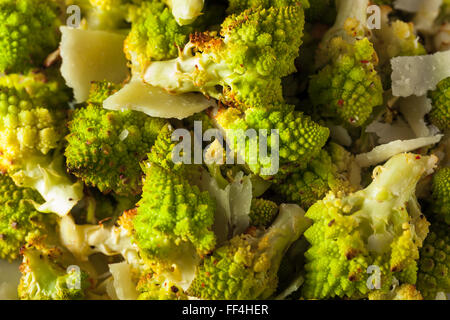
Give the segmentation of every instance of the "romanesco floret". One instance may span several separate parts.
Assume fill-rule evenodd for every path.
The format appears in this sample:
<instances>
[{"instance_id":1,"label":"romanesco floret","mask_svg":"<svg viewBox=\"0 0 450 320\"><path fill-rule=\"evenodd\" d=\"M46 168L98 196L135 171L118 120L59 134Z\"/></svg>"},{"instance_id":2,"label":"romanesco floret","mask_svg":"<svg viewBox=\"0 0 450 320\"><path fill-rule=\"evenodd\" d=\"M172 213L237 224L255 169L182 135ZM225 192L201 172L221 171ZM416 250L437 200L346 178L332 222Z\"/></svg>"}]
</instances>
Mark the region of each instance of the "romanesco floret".
<instances>
[{"instance_id":1,"label":"romanesco floret","mask_svg":"<svg viewBox=\"0 0 450 320\"><path fill-rule=\"evenodd\" d=\"M66 249L59 245L56 245L55 239L49 239L54 237L54 233L58 226L53 226L47 230L52 235L48 236L38 236L28 242L26 246L22 249L23 261L20 267L22 275L18 289L19 298L23 300L80 300L85 298L87 291L93 283L88 273L79 267L78 263L72 255Z\"/></svg>"},{"instance_id":2,"label":"romanesco floret","mask_svg":"<svg viewBox=\"0 0 450 320\"><path fill-rule=\"evenodd\" d=\"M226 140L230 147L247 165L254 173L266 179L273 179L276 173L272 172L274 168L273 157L279 156L279 176L289 171L291 166L296 166L307 162L318 153L325 144L329 136L329 129L318 124L301 112L295 111L293 106L287 105L282 105L263 108L250 108L244 111L234 108L230 108L218 111L214 118L218 126L224 131ZM261 135L256 139L245 139L245 149L240 142L248 129L253 129L259 132L266 130L267 136L264 142ZM262 159L259 147L261 142L267 143L267 159ZM271 150L275 152L278 146L278 154L271 154Z\"/></svg>"},{"instance_id":3,"label":"romanesco floret","mask_svg":"<svg viewBox=\"0 0 450 320\"><path fill-rule=\"evenodd\" d=\"M57 49L59 41L59 33L58 28L61 23L59 19L61 13L60 2L53 0L42 0L37 2L33 0L2 0L0 3L0 47L2 48L0 52L0 72L26 72L34 67L42 66L46 57L53 51Z\"/></svg>"},{"instance_id":4,"label":"romanesco floret","mask_svg":"<svg viewBox=\"0 0 450 320\"><path fill-rule=\"evenodd\" d=\"M243 109L251 107L259 107L282 101L281 78L295 71L294 61L297 56L302 40L304 17L303 8L297 5L287 7L263 9L259 8L247 10L238 15L228 16L223 23L220 35L214 32L192 34L189 42L181 53L179 58L173 60L152 62L147 69L143 78L148 83L155 86L164 88L172 93L201 92L206 95Z\"/></svg>"},{"instance_id":5,"label":"romanesco floret","mask_svg":"<svg viewBox=\"0 0 450 320\"><path fill-rule=\"evenodd\" d=\"M431 203L433 213L438 219L444 221L450 225L450 167L439 169L433 177L432 188L432 205Z\"/></svg>"},{"instance_id":6,"label":"romanesco floret","mask_svg":"<svg viewBox=\"0 0 450 320\"><path fill-rule=\"evenodd\" d=\"M324 197L331 190L335 192L341 191L346 192L352 191L352 187L349 181L349 169L352 158L351 154L342 147L332 142L326 149L322 149L318 155L308 163L306 168L301 167L288 176L286 180L279 184L274 184L272 188L278 193L282 195L288 200L298 204L306 210L316 202Z\"/></svg>"},{"instance_id":7,"label":"romanesco floret","mask_svg":"<svg viewBox=\"0 0 450 320\"><path fill-rule=\"evenodd\" d=\"M54 212L62 215L67 213L77 202L82 196L82 185L78 183L74 184L63 166L62 154L58 151L62 145L66 131L66 121L70 96L60 79L53 79L42 73L31 73L27 75L11 74L7 76L0 77L0 171L8 173L17 185L36 189L47 202L37 210L45 212Z\"/></svg>"},{"instance_id":8,"label":"romanesco floret","mask_svg":"<svg viewBox=\"0 0 450 320\"><path fill-rule=\"evenodd\" d=\"M306 216L314 221L314 225L305 232L305 236L312 246L305 254L306 260L306 279L302 291L306 298L324 298L339 297L360 298L365 297L375 288L385 291L389 290L395 278L404 283L414 284L416 280L419 250L428 232L429 223L421 212L415 194L416 185L420 178L432 172L437 162L436 156L426 157L413 154L400 154L390 159L384 166L377 167L374 171L373 182L365 189L346 195L341 195L330 192L324 199L319 201L308 210ZM376 272L371 279L369 271Z\"/></svg>"},{"instance_id":9,"label":"romanesco floret","mask_svg":"<svg viewBox=\"0 0 450 320\"><path fill-rule=\"evenodd\" d=\"M169 9L160 1L144 1L141 6L136 6L130 9L129 18L132 24L130 32L124 44L124 49L128 59L132 62L133 67L137 72L141 72L145 70L150 62L154 60L168 60L176 57L180 47L182 47L189 41L189 35L194 29L189 26L179 26Z\"/></svg>"},{"instance_id":10,"label":"romanesco floret","mask_svg":"<svg viewBox=\"0 0 450 320\"><path fill-rule=\"evenodd\" d=\"M251 209L249 214L250 220L250 225L257 227L266 227L270 226L275 219L278 213L278 205L272 201L259 198L257 199L252 199Z\"/></svg>"},{"instance_id":11,"label":"romanesco floret","mask_svg":"<svg viewBox=\"0 0 450 320\"><path fill-rule=\"evenodd\" d=\"M432 109L430 113L430 118L432 123L438 127L442 131L450 130L450 76L438 83L437 87L434 91L430 92L430 96L432 101Z\"/></svg>"},{"instance_id":12,"label":"romanesco floret","mask_svg":"<svg viewBox=\"0 0 450 320\"><path fill-rule=\"evenodd\" d=\"M2 162L1 168L5 171L9 170L11 165L14 166L13 162L18 163L23 157L27 158L34 153L46 154L51 150L58 147L64 136L65 130L64 123L68 110L65 106L69 99L68 95L63 91L59 82L50 80L42 73L33 74L27 75L11 74L0 79L0 128L1 132L0 139L0 147Z\"/></svg>"},{"instance_id":13,"label":"romanesco floret","mask_svg":"<svg viewBox=\"0 0 450 320\"><path fill-rule=\"evenodd\" d=\"M0 259L14 260L19 257L20 249L25 243L29 237L38 235L45 232L45 228L50 218L44 214L37 212L35 208L35 204L44 202L37 191L27 188L23 188L17 187L8 175L0 175Z\"/></svg>"},{"instance_id":14,"label":"romanesco floret","mask_svg":"<svg viewBox=\"0 0 450 320\"><path fill-rule=\"evenodd\" d=\"M118 85L104 81L93 84L87 106L75 110L73 117L69 124L69 134L66 138L68 143L65 152L68 169L76 176L83 180L86 184L94 186L103 192L113 191L120 195L131 195L140 193L142 188L142 171L140 167L140 162L145 159L156 139L161 129L165 124L165 120L157 118L152 118L135 111L126 110L122 111L111 111L102 108L102 101L119 89Z\"/></svg>"},{"instance_id":15,"label":"romanesco floret","mask_svg":"<svg viewBox=\"0 0 450 320\"><path fill-rule=\"evenodd\" d=\"M258 299L267 299L275 292L278 282L277 273L283 256L293 242L297 240L310 224L309 220L305 218L303 210L294 205L295 209L289 210L280 209L280 213L274 223L266 231L255 230L253 234L238 235L221 247L216 249L211 256L206 257L198 268L195 278L187 292L191 295L203 299L243 299L247 300Z\"/></svg>"},{"instance_id":16,"label":"romanesco floret","mask_svg":"<svg viewBox=\"0 0 450 320\"><path fill-rule=\"evenodd\" d=\"M166 125L161 131L146 162L142 166L145 176L142 197L138 204L137 213L122 221L128 221L130 232L147 260L156 260L157 265L176 258L183 252L189 256L189 252L202 256L212 251L216 243L216 237L212 231L216 203L207 192L201 192L198 187L194 185L191 177L195 174L197 165L193 165L174 162L174 148L177 143L171 140L173 129L171 125Z\"/></svg>"},{"instance_id":17,"label":"romanesco floret","mask_svg":"<svg viewBox=\"0 0 450 320\"><path fill-rule=\"evenodd\" d=\"M142 198L139 202L136 216L132 219L133 229L133 236L139 247L149 259L170 259L171 255L176 255L187 248L193 248L200 256L208 254L214 249L216 241L212 228L214 222L215 202L207 192L202 192L188 180L181 175L170 171L151 161L144 166L145 175Z\"/></svg>"},{"instance_id":18,"label":"romanesco floret","mask_svg":"<svg viewBox=\"0 0 450 320\"><path fill-rule=\"evenodd\" d=\"M450 291L450 228L447 224L438 223L432 223L430 229L430 233L424 242L424 245L420 252L420 256L417 286L425 299L432 300L436 299L436 295L440 292L447 293Z\"/></svg>"},{"instance_id":19,"label":"romanesco floret","mask_svg":"<svg viewBox=\"0 0 450 320\"><path fill-rule=\"evenodd\" d=\"M358 127L363 125L368 119L374 107L381 105L383 101L383 90L380 77L375 69L379 61L373 45L365 35L366 20L368 0L359 1L347 0L340 0L338 4L338 16L335 24L327 33L322 40L317 64L322 69L310 79L309 96L315 108L320 109L320 113L323 117L333 119L340 123Z\"/></svg>"}]
</instances>

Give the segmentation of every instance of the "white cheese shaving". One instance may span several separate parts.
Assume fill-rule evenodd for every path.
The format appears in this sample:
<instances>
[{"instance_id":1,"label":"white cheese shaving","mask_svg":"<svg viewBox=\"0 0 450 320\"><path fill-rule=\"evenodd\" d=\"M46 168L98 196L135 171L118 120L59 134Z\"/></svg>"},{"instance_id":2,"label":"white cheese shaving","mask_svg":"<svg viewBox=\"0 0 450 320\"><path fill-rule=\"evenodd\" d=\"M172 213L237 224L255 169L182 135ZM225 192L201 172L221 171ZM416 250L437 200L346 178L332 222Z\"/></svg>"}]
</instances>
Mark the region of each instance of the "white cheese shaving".
<instances>
[{"instance_id":1,"label":"white cheese shaving","mask_svg":"<svg viewBox=\"0 0 450 320\"><path fill-rule=\"evenodd\" d=\"M425 121L425 115L429 113L432 109L432 105L431 100L424 96L418 97L413 96L406 98L399 100L399 107L402 114L417 137L426 137L430 135L430 130L427 125Z\"/></svg>"},{"instance_id":2,"label":"white cheese shaving","mask_svg":"<svg viewBox=\"0 0 450 320\"><path fill-rule=\"evenodd\" d=\"M142 112L152 117L184 119L194 114L216 105L215 101L209 100L201 94L194 93L190 93L175 95L170 94L163 89L150 85L138 79L134 79L120 90L105 100L103 106L105 109L114 110L122 110L127 109Z\"/></svg>"},{"instance_id":3,"label":"white cheese shaving","mask_svg":"<svg viewBox=\"0 0 450 320\"><path fill-rule=\"evenodd\" d=\"M360 167L368 167L376 165L386 161L392 157L398 154L406 152L410 152L420 148L438 143L442 139L443 135L437 135L430 137L425 137L409 140L399 140L375 147L373 150L367 153L357 155L356 160Z\"/></svg>"},{"instance_id":4,"label":"white cheese shaving","mask_svg":"<svg viewBox=\"0 0 450 320\"><path fill-rule=\"evenodd\" d=\"M419 56L404 56L391 59L392 71L392 91L394 96L403 97L408 97L413 95L420 96L426 95L429 90L434 90L440 81L450 76L450 50L429 55Z\"/></svg>"},{"instance_id":5,"label":"white cheese shaving","mask_svg":"<svg viewBox=\"0 0 450 320\"><path fill-rule=\"evenodd\" d=\"M123 51L123 43L125 39L125 35L102 31L75 29L64 26L60 28L62 35L60 47L60 51L62 59L61 73L69 87L73 88L75 98L78 103L84 102L88 97L92 81L101 81L105 80L117 83L124 81L128 76L127 60Z\"/></svg>"}]
</instances>

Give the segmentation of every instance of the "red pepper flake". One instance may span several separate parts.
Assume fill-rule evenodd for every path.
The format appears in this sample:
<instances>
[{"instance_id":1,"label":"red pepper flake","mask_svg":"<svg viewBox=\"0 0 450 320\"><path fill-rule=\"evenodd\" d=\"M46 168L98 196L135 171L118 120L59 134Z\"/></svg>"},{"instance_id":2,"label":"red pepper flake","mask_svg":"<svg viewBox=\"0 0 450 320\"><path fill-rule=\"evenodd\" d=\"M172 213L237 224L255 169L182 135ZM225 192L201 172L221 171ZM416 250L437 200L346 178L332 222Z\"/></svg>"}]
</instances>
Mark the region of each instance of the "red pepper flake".
<instances>
[{"instance_id":1,"label":"red pepper flake","mask_svg":"<svg viewBox=\"0 0 450 320\"><path fill-rule=\"evenodd\" d=\"M421 159L421 156L417 155L416 158L417 160Z\"/></svg>"},{"instance_id":2,"label":"red pepper flake","mask_svg":"<svg viewBox=\"0 0 450 320\"><path fill-rule=\"evenodd\" d=\"M206 276L210 277L212 275L208 272L206 272Z\"/></svg>"},{"instance_id":3,"label":"red pepper flake","mask_svg":"<svg viewBox=\"0 0 450 320\"><path fill-rule=\"evenodd\" d=\"M338 105L341 106L345 105L344 104L344 100L342 99L341 99L338 101Z\"/></svg>"},{"instance_id":4,"label":"red pepper flake","mask_svg":"<svg viewBox=\"0 0 450 320\"><path fill-rule=\"evenodd\" d=\"M360 62L364 64L366 64L370 62L367 60L361 60Z\"/></svg>"},{"instance_id":5,"label":"red pepper flake","mask_svg":"<svg viewBox=\"0 0 450 320\"><path fill-rule=\"evenodd\" d=\"M201 287L203 287L204 289L205 285L204 282L203 284L202 282Z\"/></svg>"}]
</instances>

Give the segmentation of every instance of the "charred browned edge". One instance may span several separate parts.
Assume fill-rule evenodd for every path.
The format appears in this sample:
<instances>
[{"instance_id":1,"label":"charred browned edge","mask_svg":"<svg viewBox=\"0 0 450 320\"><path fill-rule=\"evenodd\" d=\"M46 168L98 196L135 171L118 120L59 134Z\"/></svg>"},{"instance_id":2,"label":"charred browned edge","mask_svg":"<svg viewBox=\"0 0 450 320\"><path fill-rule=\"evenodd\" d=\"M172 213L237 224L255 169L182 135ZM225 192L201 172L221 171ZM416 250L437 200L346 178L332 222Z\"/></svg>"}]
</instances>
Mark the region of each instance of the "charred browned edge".
<instances>
[{"instance_id":1,"label":"charred browned edge","mask_svg":"<svg viewBox=\"0 0 450 320\"><path fill-rule=\"evenodd\" d=\"M220 48L223 44L223 40L219 37L217 37L216 33L212 32L196 32L190 35L190 42L195 45L198 50L203 52L204 51L212 51L220 49Z\"/></svg>"},{"instance_id":2,"label":"charred browned edge","mask_svg":"<svg viewBox=\"0 0 450 320\"><path fill-rule=\"evenodd\" d=\"M128 231L131 232L134 230L133 223L132 223L137 214L137 208L133 208L124 212L122 216L120 216L118 220L118 224Z\"/></svg>"}]
</instances>

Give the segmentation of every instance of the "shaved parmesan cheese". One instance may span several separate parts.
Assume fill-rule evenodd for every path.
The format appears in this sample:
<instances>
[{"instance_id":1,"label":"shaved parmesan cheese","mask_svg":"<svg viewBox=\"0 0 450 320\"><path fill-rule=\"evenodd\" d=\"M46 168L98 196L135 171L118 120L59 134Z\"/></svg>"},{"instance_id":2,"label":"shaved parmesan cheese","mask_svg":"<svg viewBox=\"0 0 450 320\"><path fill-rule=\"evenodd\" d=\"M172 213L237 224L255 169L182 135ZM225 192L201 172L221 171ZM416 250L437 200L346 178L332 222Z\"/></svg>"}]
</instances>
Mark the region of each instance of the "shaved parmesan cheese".
<instances>
[{"instance_id":1,"label":"shaved parmesan cheese","mask_svg":"<svg viewBox=\"0 0 450 320\"><path fill-rule=\"evenodd\" d=\"M117 83L124 81L128 76L127 60L123 51L123 43L125 39L124 35L102 31L98 31L75 29L64 26L61 28L62 38L60 46L60 50L62 59L61 73L69 87L73 88L75 98L78 103L84 102L88 97L89 92L92 81L101 81L105 80Z\"/></svg>"},{"instance_id":2,"label":"shaved parmesan cheese","mask_svg":"<svg viewBox=\"0 0 450 320\"><path fill-rule=\"evenodd\" d=\"M432 109L432 105L431 100L424 96L418 97L412 96L407 98L401 99L399 103L400 110L403 116L407 121L409 125L417 137L426 137L430 135L430 130L425 122L425 115L429 113Z\"/></svg>"},{"instance_id":3,"label":"shaved parmesan cheese","mask_svg":"<svg viewBox=\"0 0 450 320\"><path fill-rule=\"evenodd\" d=\"M109 265L109 269L112 275L113 279L113 287L116 295L119 300L136 300L138 296L138 293L136 289L136 284L132 280L132 276L131 272L130 267L125 261L120 263L112 264Z\"/></svg>"},{"instance_id":4,"label":"shaved parmesan cheese","mask_svg":"<svg viewBox=\"0 0 450 320\"><path fill-rule=\"evenodd\" d=\"M368 133L374 133L379 137L377 142L380 144L385 144L393 141L400 140L405 140L414 139L415 137L413 132L406 122L401 119L397 119L394 123L388 124L390 123L384 123L377 120L367 126L366 131Z\"/></svg>"},{"instance_id":5,"label":"shaved parmesan cheese","mask_svg":"<svg viewBox=\"0 0 450 320\"><path fill-rule=\"evenodd\" d=\"M420 148L438 143L442 139L443 135L435 135L437 136L419 138L411 140L399 140L386 144L375 147L373 150L367 153L357 155L356 158L357 163L362 167L368 167L376 165L386 161L392 157L398 154L406 152L410 152Z\"/></svg>"},{"instance_id":6,"label":"shaved parmesan cheese","mask_svg":"<svg viewBox=\"0 0 450 320\"><path fill-rule=\"evenodd\" d=\"M429 90L434 90L440 81L450 76L450 51L445 51L443 52L439 52L432 55L416 56L404 56L391 59L392 71L392 90L394 96L407 97L414 95L419 96L425 96Z\"/></svg>"},{"instance_id":7,"label":"shaved parmesan cheese","mask_svg":"<svg viewBox=\"0 0 450 320\"><path fill-rule=\"evenodd\" d=\"M127 109L142 112L152 117L184 119L194 114L202 111L217 104L213 100L209 100L201 94L194 93L190 93L175 95L170 94L162 89L145 83L138 79L134 79L113 95L107 98L104 102L103 107L110 110L122 110Z\"/></svg>"}]
</instances>

